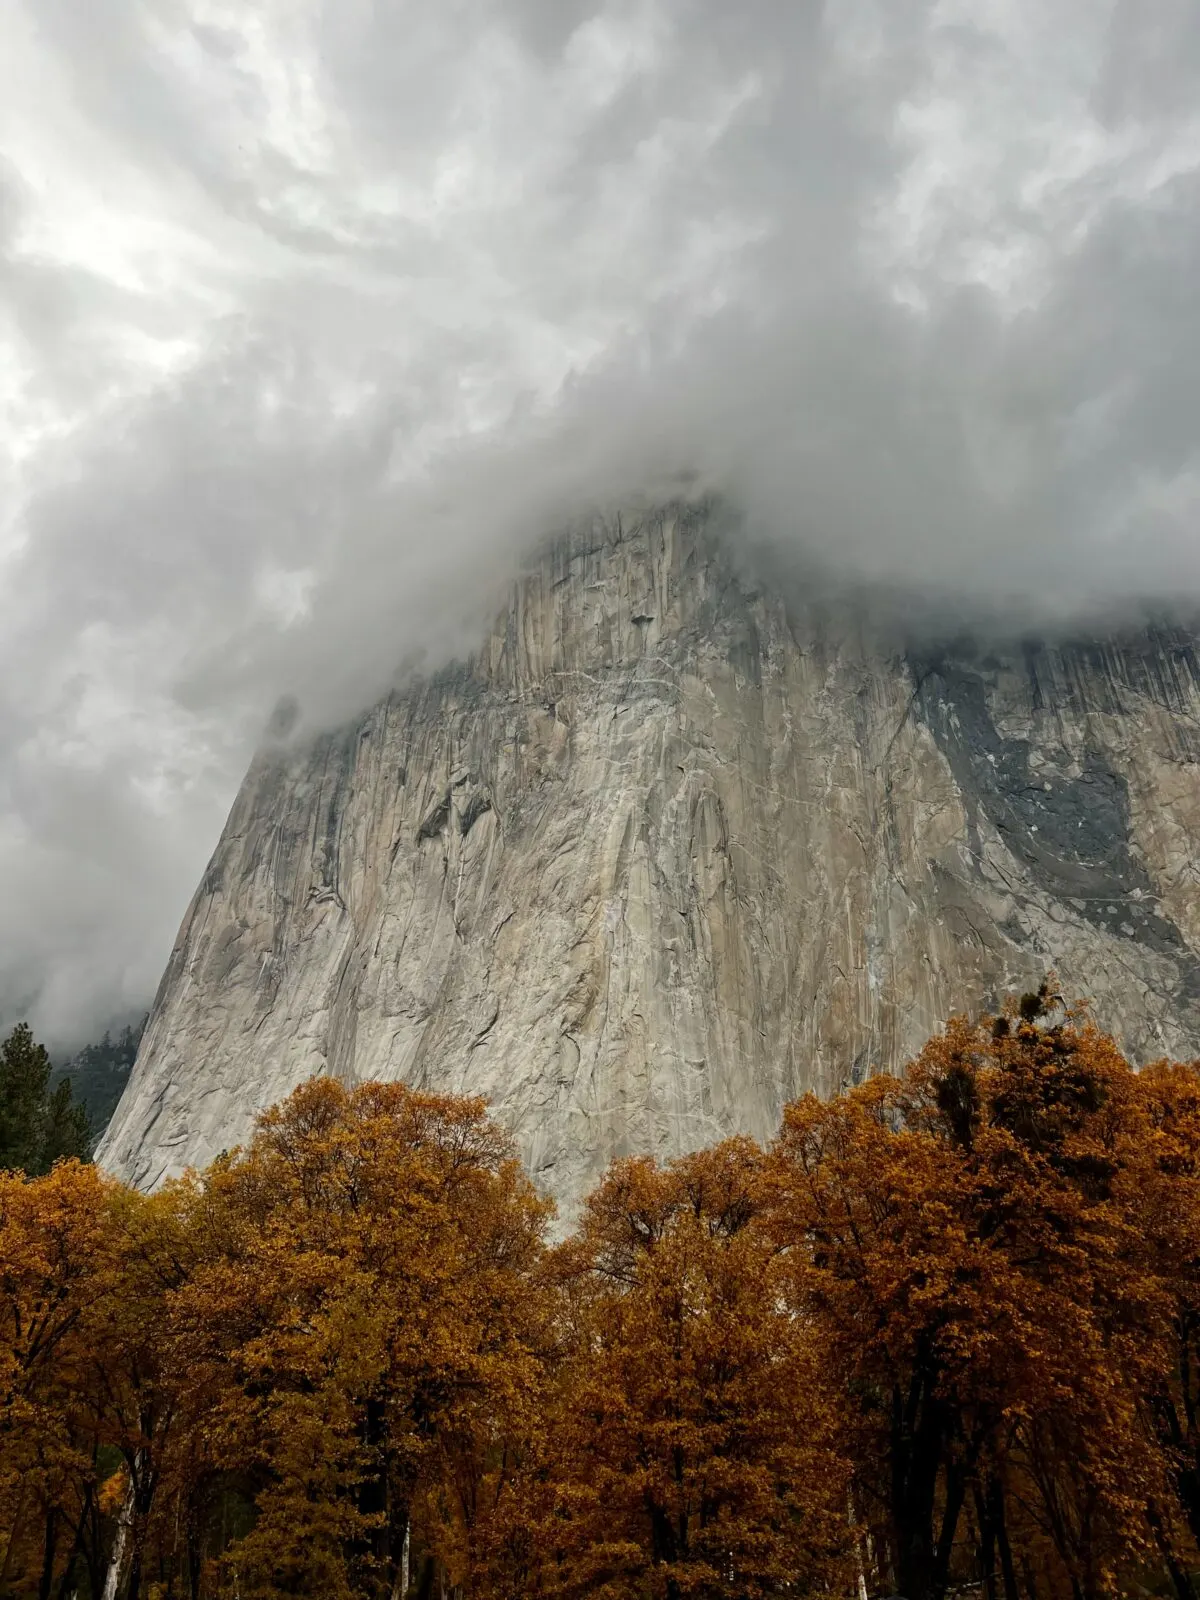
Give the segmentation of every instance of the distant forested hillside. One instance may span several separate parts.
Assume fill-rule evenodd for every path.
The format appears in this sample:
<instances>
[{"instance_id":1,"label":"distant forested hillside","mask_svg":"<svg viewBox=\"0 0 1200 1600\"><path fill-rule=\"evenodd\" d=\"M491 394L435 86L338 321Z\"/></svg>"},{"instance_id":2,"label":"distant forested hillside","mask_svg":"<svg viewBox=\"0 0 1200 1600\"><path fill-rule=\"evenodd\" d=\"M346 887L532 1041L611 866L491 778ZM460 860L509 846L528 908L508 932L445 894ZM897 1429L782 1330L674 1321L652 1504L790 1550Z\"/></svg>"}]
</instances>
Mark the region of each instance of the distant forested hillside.
<instances>
[{"instance_id":1,"label":"distant forested hillside","mask_svg":"<svg viewBox=\"0 0 1200 1600\"><path fill-rule=\"evenodd\" d=\"M65 1078L70 1080L73 1100L86 1109L93 1136L93 1144L99 1140L113 1114L130 1074L147 1018L143 1017L136 1025L127 1026L115 1034L106 1031L101 1041L87 1045L67 1061L57 1064L51 1081L56 1084Z\"/></svg>"}]
</instances>

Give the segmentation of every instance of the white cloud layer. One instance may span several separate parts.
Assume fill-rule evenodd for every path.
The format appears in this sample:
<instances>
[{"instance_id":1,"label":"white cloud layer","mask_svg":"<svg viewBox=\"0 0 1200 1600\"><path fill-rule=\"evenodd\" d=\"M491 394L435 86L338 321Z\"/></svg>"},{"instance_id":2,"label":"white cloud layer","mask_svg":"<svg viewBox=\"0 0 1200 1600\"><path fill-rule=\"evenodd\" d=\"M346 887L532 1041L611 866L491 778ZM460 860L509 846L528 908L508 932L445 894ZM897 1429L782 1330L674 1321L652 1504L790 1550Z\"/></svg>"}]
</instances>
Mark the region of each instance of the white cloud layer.
<instances>
[{"instance_id":1,"label":"white cloud layer","mask_svg":"<svg viewBox=\"0 0 1200 1600\"><path fill-rule=\"evenodd\" d=\"M688 475L738 502L756 533L853 577L1079 618L1134 600L1200 599L1200 206L1200 11L1191 0L826 0L0 0L0 872L0 1018L23 1011L60 1043L147 999L266 710L288 689L317 717L369 698L410 650L451 651L515 550L555 519Z\"/></svg>"}]
</instances>

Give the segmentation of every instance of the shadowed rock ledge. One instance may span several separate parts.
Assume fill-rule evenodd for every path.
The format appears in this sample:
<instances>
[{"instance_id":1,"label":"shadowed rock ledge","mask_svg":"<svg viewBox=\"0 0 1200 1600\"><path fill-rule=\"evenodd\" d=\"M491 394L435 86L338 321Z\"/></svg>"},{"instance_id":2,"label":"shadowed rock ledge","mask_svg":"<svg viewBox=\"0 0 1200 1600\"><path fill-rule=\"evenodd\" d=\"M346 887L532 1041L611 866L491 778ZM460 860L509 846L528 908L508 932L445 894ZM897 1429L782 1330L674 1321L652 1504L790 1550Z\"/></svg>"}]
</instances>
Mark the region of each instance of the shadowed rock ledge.
<instances>
[{"instance_id":1,"label":"shadowed rock ledge","mask_svg":"<svg viewBox=\"0 0 1200 1600\"><path fill-rule=\"evenodd\" d=\"M300 748L266 747L253 764L179 934L127 1089L97 1158L146 1187L247 1137L255 1112L316 1071L486 1095L567 1217L612 1155L642 1150L666 1156L741 1130L769 1137L787 1099L902 1063L954 1007L1035 982L1054 964L1067 990L1089 995L1135 1057L1200 1053L1200 898L1195 893L1200 815L1200 667L1192 634L1167 627L1085 645L1023 645L1001 652L889 648L849 606L784 599L739 577L703 514L678 510L574 531L529 566L475 658L396 692L354 725Z\"/></svg>"}]
</instances>

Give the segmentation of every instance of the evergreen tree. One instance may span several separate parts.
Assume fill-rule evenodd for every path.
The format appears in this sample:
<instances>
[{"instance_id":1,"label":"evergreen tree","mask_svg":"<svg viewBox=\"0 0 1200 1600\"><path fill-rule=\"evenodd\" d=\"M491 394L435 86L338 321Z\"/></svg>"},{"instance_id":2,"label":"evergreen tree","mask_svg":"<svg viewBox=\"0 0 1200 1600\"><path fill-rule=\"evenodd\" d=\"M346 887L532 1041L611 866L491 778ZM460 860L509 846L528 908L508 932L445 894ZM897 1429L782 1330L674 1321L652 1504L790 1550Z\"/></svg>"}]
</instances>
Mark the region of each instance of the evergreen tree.
<instances>
[{"instance_id":1,"label":"evergreen tree","mask_svg":"<svg viewBox=\"0 0 1200 1600\"><path fill-rule=\"evenodd\" d=\"M50 1090L46 1103L45 1134L42 1154L43 1170L48 1170L56 1160L68 1157L77 1157L82 1160L89 1160L93 1141L92 1130L86 1108L73 1100L71 1082L64 1078Z\"/></svg>"},{"instance_id":2,"label":"evergreen tree","mask_svg":"<svg viewBox=\"0 0 1200 1600\"><path fill-rule=\"evenodd\" d=\"M0 1047L0 1169L22 1170L31 1175L47 1173L57 1159L74 1155L86 1161L90 1152L91 1132L85 1110L72 1102L71 1085L66 1079L50 1089L52 1064L45 1047L35 1041L27 1023L19 1024Z\"/></svg>"}]
</instances>

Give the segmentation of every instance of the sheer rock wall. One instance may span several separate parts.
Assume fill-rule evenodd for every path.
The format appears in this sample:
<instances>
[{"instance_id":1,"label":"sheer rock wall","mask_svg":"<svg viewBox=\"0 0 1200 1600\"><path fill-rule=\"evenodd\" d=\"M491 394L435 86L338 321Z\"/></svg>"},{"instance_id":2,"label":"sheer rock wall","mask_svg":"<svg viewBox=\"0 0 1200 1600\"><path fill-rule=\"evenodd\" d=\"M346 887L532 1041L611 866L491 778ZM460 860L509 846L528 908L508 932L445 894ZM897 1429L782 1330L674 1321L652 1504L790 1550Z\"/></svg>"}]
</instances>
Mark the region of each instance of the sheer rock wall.
<instances>
[{"instance_id":1,"label":"sheer rock wall","mask_svg":"<svg viewBox=\"0 0 1200 1600\"><path fill-rule=\"evenodd\" d=\"M768 1138L787 1099L900 1065L952 1010L1037 981L1052 964L1067 990L1088 995L1136 1057L1200 1053L1200 666L1192 636L1168 629L1086 645L1020 648L1002 655L885 649L846 608L792 603L740 579L702 516L675 511L573 533L533 562L475 658L397 692L354 725L301 749L266 747L253 764L176 941L130 1083L97 1158L145 1187L248 1137L255 1113L316 1071L485 1095L514 1133L534 1178L561 1199L565 1221L611 1156L642 1151L668 1156L741 1129Z\"/></svg>"}]
</instances>

